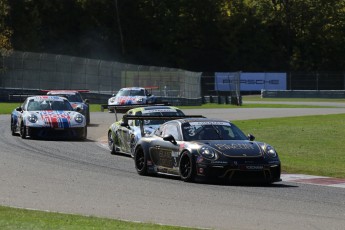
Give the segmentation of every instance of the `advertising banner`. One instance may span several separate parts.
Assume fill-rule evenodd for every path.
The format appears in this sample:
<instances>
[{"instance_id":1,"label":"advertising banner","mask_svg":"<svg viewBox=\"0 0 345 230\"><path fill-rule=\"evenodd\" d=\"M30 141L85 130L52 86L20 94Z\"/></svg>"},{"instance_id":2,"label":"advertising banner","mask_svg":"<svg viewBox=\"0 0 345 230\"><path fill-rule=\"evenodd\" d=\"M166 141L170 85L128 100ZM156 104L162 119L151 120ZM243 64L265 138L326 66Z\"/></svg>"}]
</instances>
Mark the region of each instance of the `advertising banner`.
<instances>
[{"instance_id":1,"label":"advertising banner","mask_svg":"<svg viewBox=\"0 0 345 230\"><path fill-rule=\"evenodd\" d=\"M286 90L286 73L258 73L240 72L240 91L261 91L262 89L267 90ZM234 79L232 77L235 73L228 72L228 73L223 72L215 73L215 82L216 80L215 89L217 91L229 91L234 90L230 87L232 87Z\"/></svg>"}]
</instances>

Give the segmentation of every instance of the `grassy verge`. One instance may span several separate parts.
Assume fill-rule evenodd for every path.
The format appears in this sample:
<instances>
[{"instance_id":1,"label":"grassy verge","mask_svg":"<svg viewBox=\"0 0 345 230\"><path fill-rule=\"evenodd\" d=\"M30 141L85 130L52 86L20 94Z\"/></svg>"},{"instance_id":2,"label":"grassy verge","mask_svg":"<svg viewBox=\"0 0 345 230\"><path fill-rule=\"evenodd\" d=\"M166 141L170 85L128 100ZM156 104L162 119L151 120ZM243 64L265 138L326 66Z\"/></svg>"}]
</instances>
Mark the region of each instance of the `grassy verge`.
<instances>
[{"instance_id":1,"label":"grassy verge","mask_svg":"<svg viewBox=\"0 0 345 230\"><path fill-rule=\"evenodd\" d=\"M183 229L192 229L190 228L186 228L162 225L143 223L137 223L103 218L80 216L81 215L66 214L38 211L6 207L0 206L0 228L3 230L24 229L37 230L56 229L73 230L89 230L120 229L118 230L125 229L141 229L145 230L158 229L178 230Z\"/></svg>"},{"instance_id":2,"label":"grassy verge","mask_svg":"<svg viewBox=\"0 0 345 230\"><path fill-rule=\"evenodd\" d=\"M309 116L282 118L276 118L238 121L233 122L247 133L252 133L258 141L263 141L268 143L275 147L278 152L282 162L283 171L290 173L301 173L305 174L345 178L345 157L343 143L343 138L345 134L345 114L338 114L334 115L327 115Z\"/></svg>"}]
</instances>

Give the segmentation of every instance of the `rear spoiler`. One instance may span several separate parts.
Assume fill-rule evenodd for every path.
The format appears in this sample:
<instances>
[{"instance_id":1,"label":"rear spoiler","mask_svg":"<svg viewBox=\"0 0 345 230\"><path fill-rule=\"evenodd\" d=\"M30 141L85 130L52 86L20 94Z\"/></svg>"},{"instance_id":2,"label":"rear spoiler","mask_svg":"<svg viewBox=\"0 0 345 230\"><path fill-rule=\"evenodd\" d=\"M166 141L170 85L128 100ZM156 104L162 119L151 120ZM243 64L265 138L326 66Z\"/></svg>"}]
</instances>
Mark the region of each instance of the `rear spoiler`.
<instances>
[{"instance_id":1,"label":"rear spoiler","mask_svg":"<svg viewBox=\"0 0 345 230\"><path fill-rule=\"evenodd\" d=\"M135 108L151 106L164 106L171 105L168 103L159 103L157 104L142 104L124 105L101 105L101 111L103 112L105 108L109 110L112 109L114 109L116 121L118 120L117 115L117 113L125 113L129 110Z\"/></svg>"},{"instance_id":2,"label":"rear spoiler","mask_svg":"<svg viewBox=\"0 0 345 230\"><path fill-rule=\"evenodd\" d=\"M145 135L143 126L144 124L143 120L172 120L188 118L205 118L204 116L200 115L194 115L176 116L138 116L125 114L124 116L123 114L123 120L124 124L128 124L128 120L138 120L140 121L140 125L141 135L143 136Z\"/></svg>"}]
</instances>

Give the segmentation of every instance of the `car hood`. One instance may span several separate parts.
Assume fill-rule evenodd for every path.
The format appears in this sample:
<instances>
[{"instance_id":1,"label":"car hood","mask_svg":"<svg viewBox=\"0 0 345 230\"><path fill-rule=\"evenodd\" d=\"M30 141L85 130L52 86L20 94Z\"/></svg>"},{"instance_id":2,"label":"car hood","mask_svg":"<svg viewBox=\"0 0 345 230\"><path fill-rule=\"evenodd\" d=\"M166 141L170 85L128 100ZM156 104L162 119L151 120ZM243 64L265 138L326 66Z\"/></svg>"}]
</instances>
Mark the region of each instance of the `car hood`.
<instances>
[{"instance_id":1,"label":"car hood","mask_svg":"<svg viewBox=\"0 0 345 230\"><path fill-rule=\"evenodd\" d=\"M199 144L204 146L207 145L211 147L226 156L231 157L259 157L263 155L263 151L257 143L253 141L243 140L217 140L213 141L207 140L209 141L198 141Z\"/></svg>"},{"instance_id":2,"label":"car hood","mask_svg":"<svg viewBox=\"0 0 345 230\"><path fill-rule=\"evenodd\" d=\"M141 99L143 100L147 97L144 96L119 96L115 98L115 104L121 104L119 105L126 104L133 104L140 103L137 101ZM139 102L141 103L145 102L143 101Z\"/></svg>"},{"instance_id":3,"label":"car hood","mask_svg":"<svg viewBox=\"0 0 345 230\"><path fill-rule=\"evenodd\" d=\"M79 113L72 111L54 111L48 110L46 111L39 111L31 112L26 115L30 116L30 114L32 114L36 115L38 119L36 123L34 124L41 126L56 128L68 128L76 124L74 117ZM84 122L80 124L82 125Z\"/></svg>"}]
</instances>

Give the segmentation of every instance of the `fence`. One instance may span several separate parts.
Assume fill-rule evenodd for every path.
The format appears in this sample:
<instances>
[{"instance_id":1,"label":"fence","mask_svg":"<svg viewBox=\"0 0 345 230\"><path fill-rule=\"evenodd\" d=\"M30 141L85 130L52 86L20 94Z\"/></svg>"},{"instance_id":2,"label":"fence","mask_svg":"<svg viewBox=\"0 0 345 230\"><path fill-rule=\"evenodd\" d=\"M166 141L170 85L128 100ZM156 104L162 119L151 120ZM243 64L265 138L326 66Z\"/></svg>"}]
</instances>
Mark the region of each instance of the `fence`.
<instances>
[{"instance_id":1,"label":"fence","mask_svg":"<svg viewBox=\"0 0 345 230\"><path fill-rule=\"evenodd\" d=\"M106 94L110 95L117 92L120 88L133 86L150 87L154 95L166 98L172 98L174 97L188 99L201 99L200 81L201 77L201 73L162 67L136 65L100 60L81 58L62 55L47 54L15 51L7 55L2 56L2 67L0 83L0 87L5 88L30 89L86 89L93 93Z\"/></svg>"}]
</instances>

